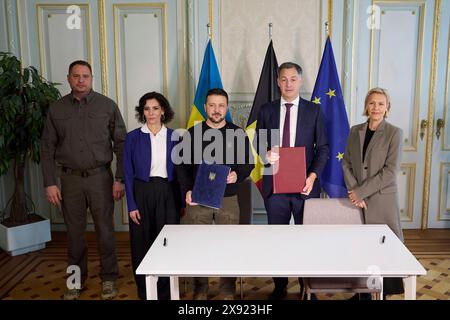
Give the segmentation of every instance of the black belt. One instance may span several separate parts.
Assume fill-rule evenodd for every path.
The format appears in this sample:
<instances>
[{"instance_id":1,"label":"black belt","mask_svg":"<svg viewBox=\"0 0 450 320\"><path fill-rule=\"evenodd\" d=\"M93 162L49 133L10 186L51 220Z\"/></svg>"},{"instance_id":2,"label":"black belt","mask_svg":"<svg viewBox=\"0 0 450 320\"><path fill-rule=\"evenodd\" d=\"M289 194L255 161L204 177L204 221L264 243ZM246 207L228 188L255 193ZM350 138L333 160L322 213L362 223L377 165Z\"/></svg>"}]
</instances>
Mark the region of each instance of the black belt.
<instances>
[{"instance_id":1,"label":"black belt","mask_svg":"<svg viewBox=\"0 0 450 320\"><path fill-rule=\"evenodd\" d=\"M110 167L109 165L105 165L97 168L84 170L79 170L73 169L66 167L62 167L62 172L67 173L65 174L80 176L84 178L87 177L95 175L108 170Z\"/></svg>"}]
</instances>

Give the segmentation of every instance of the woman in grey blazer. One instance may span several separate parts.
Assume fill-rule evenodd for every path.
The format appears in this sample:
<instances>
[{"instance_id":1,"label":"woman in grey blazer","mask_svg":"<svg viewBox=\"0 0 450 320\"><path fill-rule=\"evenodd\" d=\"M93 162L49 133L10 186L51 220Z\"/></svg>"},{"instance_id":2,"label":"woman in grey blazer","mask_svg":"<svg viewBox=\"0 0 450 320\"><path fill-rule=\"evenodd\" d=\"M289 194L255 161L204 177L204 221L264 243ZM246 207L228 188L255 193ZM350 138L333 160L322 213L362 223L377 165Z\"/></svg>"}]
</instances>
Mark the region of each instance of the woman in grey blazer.
<instances>
[{"instance_id":1,"label":"woman in grey blazer","mask_svg":"<svg viewBox=\"0 0 450 320\"><path fill-rule=\"evenodd\" d=\"M400 128L393 126L385 120L391 108L389 93L383 88L373 88L366 94L364 115L368 116L368 121L352 127L348 137L346 149L343 160L343 167L344 177L350 199L354 205L363 209L366 224L387 224L402 242L403 236L400 222L397 181L396 177L399 170L402 132ZM400 278L389 278L384 281L384 294L395 294L403 292L403 284Z\"/></svg>"}]
</instances>

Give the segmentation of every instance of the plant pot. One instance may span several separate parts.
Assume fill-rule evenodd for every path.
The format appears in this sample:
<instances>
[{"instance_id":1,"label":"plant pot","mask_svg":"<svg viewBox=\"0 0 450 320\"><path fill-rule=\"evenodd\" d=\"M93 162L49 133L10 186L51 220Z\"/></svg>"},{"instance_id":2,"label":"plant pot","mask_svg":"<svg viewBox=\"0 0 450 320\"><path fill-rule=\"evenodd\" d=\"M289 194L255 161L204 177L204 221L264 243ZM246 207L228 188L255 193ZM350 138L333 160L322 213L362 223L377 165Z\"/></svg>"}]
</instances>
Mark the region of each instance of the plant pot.
<instances>
[{"instance_id":1,"label":"plant pot","mask_svg":"<svg viewBox=\"0 0 450 320\"><path fill-rule=\"evenodd\" d=\"M47 241L51 241L50 220L42 218L44 220L13 227L7 227L0 223L0 247L12 256L23 254L34 251L44 249Z\"/></svg>"}]
</instances>

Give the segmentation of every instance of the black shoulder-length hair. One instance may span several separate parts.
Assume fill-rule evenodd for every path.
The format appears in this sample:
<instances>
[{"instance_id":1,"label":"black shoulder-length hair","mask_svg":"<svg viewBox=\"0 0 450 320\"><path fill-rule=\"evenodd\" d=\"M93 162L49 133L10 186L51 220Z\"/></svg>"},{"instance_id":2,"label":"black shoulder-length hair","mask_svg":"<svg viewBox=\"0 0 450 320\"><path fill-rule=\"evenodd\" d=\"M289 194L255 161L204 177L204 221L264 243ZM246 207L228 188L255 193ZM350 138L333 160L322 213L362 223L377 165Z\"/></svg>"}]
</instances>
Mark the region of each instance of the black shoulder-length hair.
<instances>
[{"instance_id":1,"label":"black shoulder-length hair","mask_svg":"<svg viewBox=\"0 0 450 320\"><path fill-rule=\"evenodd\" d=\"M168 101L161 93L155 92L150 92L143 95L139 100L139 105L135 107L136 115L136 119L141 123L145 123L146 121L144 114L144 107L147 101L147 100L154 99L158 101L161 107L164 112L164 116L161 122L165 124L172 120L174 116L174 112L170 105Z\"/></svg>"}]
</instances>

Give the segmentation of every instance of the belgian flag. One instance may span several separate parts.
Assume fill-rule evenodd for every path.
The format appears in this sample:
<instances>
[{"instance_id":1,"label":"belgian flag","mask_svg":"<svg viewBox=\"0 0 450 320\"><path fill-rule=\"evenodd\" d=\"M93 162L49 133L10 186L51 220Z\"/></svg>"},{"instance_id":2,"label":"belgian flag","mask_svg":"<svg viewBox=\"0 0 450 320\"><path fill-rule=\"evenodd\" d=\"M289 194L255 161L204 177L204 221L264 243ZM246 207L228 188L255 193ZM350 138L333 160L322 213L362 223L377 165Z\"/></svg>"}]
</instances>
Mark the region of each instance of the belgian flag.
<instances>
[{"instance_id":1,"label":"belgian flag","mask_svg":"<svg viewBox=\"0 0 450 320\"><path fill-rule=\"evenodd\" d=\"M255 134L257 119L261 106L267 103L280 98L280 91L277 84L278 72L278 62L273 47L272 41L270 41L265 57L261 73L252 107L247 124L246 131L250 140L253 141ZM252 150L255 161L255 167L252 171L250 177L261 192L262 189L262 170L264 167L263 163L252 144Z\"/></svg>"}]
</instances>

